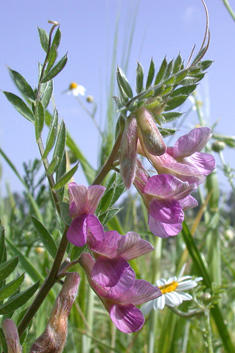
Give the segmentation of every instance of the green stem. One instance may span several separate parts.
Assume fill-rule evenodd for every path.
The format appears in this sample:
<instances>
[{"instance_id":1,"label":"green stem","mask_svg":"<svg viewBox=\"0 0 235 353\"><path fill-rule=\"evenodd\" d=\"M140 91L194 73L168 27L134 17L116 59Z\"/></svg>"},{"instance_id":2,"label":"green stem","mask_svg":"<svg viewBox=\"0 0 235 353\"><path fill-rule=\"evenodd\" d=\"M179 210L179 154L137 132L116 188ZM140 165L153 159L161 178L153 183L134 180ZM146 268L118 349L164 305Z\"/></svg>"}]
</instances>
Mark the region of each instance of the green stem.
<instances>
[{"instance_id":1,"label":"green stem","mask_svg":"<svg viewBox=\"0 0 235 353\"><path fill-rule=\"evenodd\" d=\"M25 314L20 323L18 329L20 338L33 318L46 297L53 286L56 282L58 278L58 274L67 246L68 242L67 237L68 226L66 226L64 230L62 238L55 257L53 265L50 272L48 276L45 280L43 284L33 302Z\"/></svg>"},{"instance_id":2,"label":"green stem","mask_svg":"<svg viewBox=\"0 0 235 353\"><path fill-rule=\"evenodd\" d=\"M203 310L198 310L200 309L193 310L186 313L181 311L174 307L169 307L169 309L179 316L183 318L188 318L201 314L205 313L204 312Z\"/></svg>"},{"instance_id":3,"label":"green stem","mask_svg":"<svg viewBox=\"0 0 235 353\"><path fill-rule=\"evenodd\" d=\"M93 185L100 185L109 172L113 167L115 161L119 150L122 138L123 133L123 129L122 131L120 131L115 142L112 150L106 162L102 167L95 178L92 184Z\"/></svg>"},{"instance_id":4,"label":"green stem","mask_svg":"<svg viewBox=\"0 0 235 353\"><path fill-rule=\"evenodd\" d=\"M228 0L223 0L223 2L229 13L234 21L235 21L235 14L230 5Z\"/></svg>"},{"instance_id":5,"label":"green stem","mask_svg":"<svg viewBox=\"0 0 235 353\"><path fill-rule=\"evenodd\" d=\"M208 353L213 353L212 337L210 321L210 313L208 309L205 313L205 321L206 335L207 343Z\"/></svg>"}]
</instances>

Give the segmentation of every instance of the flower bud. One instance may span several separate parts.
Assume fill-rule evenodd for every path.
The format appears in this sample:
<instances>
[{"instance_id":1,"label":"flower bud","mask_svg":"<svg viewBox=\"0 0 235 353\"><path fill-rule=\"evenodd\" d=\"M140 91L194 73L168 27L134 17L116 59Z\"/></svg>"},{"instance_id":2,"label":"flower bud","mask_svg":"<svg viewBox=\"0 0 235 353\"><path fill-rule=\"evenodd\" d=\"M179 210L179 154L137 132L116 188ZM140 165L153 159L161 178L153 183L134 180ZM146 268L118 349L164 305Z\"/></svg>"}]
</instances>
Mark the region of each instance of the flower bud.
<instances>
[{"instance_id":1,"label":"flower bud","mask_svg":"<svg viewBox=\"0 0 235 353\"><path fill-rule=\"evenodd\" d=\"M89 95L86 97L86 101L89 103L93 103L94 99L93 96Z\"/></svg>"},{"instance_id":2,"label":"flower bud","mask_svg":"<svg viewBox=\"0 0 235 353\"><path fill-rule=\"evenodd\" d=\"M6 340L8 351L8 353L22 353L22 346L21 348L19 337L17 328L15 322L10 319L5 319L2 324L2 329Z\"/></svg>"},{"instance_id":3,"label":"flower bud","mask_svg":"<svg viewBox=\"0 0 235 353\"><path fill-rule=\"evenodd\" d=\"M156 156L160 156L166 152L166 146L160 133L156 125L152 116L148 110L144 107L142 107L136 111L136 116L138 127L138 136L143 149L147 149L148 152Z\"/></svg>"},{"instance_id":4,"label":"flower bud","mask_svg":"<svg viewBox=\"0 0 235 353\"><path fill-rule=\"evenodd\" d=\"M219 152L225 149L226 145L223 141L215 141L212 145L212 149L213 151L218 153Z\"/></svg>"},{"instance_id":5,"label":"flower bud","mask_svg":"<svg viewBox=\"0 0 235 353\"><path fill-rule=\"evenodd\" d=\"M45 353L60 353L62 352L66 342L67 332L67 319L73 303L76 297L77 292L80 280L79 274L75 272L67 274L67 275L62 288L57 298L51 313L46 329L43 333L34 343L31 348L30 353L42 352Z\"/></svg>"}]
</instances>

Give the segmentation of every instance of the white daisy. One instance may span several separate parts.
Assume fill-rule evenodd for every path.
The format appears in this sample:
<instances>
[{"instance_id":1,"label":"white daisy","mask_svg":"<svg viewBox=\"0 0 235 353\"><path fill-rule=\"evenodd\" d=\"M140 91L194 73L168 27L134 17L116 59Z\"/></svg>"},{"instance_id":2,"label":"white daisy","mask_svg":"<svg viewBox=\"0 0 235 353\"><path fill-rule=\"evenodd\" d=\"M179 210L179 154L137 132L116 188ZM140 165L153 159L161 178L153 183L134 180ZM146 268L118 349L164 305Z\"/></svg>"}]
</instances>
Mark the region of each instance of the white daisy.
<instances>
[{"instance_id":1,"label":"white daisy","mask_svg":"<svg viewBox=\"0 0 235 353\"><path fill-rule=\"evenodd\" d=\"M156 285L162 291L162 296L159 297L151 301L145 303L141 308L142 313L147 316L152 309L156 310L159 309L163 309L166 305L170 307L178 306L184 301L188 301L192 299L192 296L183 291L191 289L197 286L197 282L202 280L204 278L198 277L192 280L192 276L186 275L188 276L182 276L185 269L186 264L184 264L182 268L178 277L175 276L170 278L167 280L163 279L163 278L156 281Z\"/></svg>"},{"instance_id":2,"label":"white daisy","mask_svg":"<svg viewBox=\"0 0 235 353\"><path fill-rule=\"evenodd\" d=\"M72 95L77 96L81 95L84 96L85 94L86 89L81 85L76 84L78 83L72 82L69 86L68 90L68 94L74 94Z\"/></svg>"}]
</instances>

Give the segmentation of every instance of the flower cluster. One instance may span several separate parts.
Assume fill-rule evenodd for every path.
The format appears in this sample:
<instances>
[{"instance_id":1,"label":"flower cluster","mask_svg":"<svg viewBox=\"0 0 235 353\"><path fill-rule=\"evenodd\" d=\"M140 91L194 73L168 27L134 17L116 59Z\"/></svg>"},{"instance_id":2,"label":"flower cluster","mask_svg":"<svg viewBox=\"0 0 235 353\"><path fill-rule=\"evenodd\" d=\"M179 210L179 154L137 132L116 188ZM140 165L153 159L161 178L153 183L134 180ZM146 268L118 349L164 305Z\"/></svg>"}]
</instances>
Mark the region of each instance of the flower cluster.
<instances>
[{"instance_id":1,"label":"flower cluster","mask_svg":"<svg viewBox=\"0 0 235 353\"><path fill-rule=\"evenodd\" d=\"M205 177L211 173L215 167L215 161L213 156L209 154L200 152L205 146L211 136L211 129L206 127L195 128L187 134L179 138L173 147L166 147L158 130L154 129L150 118L151 114L146 109L142 110L136 117L130 116L127 120L121 147L120 162L120 169L125 186L129 188L133 182L143 199L149 214L148 224L151 231L155 235L163 238L176 235L181 231L184 218L184 213L183 211L197 206L197 201L189 194L193 191L205 180ZM147 158L158 173L157 175L150 177L137 157L137 152ZM141 113L143 120L149 118L152 124L144 122L147 127L145 130L139 128L137 122L139 122ZM151 148L153 140L155 148Z\"/></svg>"},{"instance_id":2,"label":"flower cluster","mask_svg":"<svg viewBox=\"0 0 235 353\"><path fill-rule=\"evenodd\" d=\"M140 329L144 323L144 317L141 311L135 306L157 298L161 294L160 290L147 282L135 278L135 273L127 261L134 259L153 250L152 246L149 242L144 240L135 232L129 232L124 236L120 235L117 231L109 231L105 232L103 227L99 220L94 214L97 207L98 203L104 192L105 188L97 185L88 188L73 183L69 183L70 215L72 222L67 234L68 240L76 246L82 246L86 244L94 256L84 252L80 257L79 262L86 274L91 287L96 293L109 313L112 320L118 329L126 333L134 332Z\"/></svg>"}]
</instances>

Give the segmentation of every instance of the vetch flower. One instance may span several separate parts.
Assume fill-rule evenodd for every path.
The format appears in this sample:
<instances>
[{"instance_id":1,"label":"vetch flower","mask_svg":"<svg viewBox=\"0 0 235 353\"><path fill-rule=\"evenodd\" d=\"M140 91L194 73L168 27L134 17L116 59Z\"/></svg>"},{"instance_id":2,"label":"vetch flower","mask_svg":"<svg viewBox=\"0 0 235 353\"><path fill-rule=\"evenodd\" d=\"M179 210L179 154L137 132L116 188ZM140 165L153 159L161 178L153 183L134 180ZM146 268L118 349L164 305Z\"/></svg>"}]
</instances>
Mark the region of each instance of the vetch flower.
<instances>
[{"instance_id":1,"label":"vetch flower","mask_svg":"<svg viewBox=\"0 0 235 353\"><path fill-rule=\"evenodd\" d=\"M78 83L72 82L69 86L67 93L72 94L75 96L79 96L80 95L84 96L85 94L86 89L81 85L76 84Z\"/></svg>"},{"instance_id":2,"label":"vetch flower","mask_svg":"<svg viewBox=\"0 0 235 353\"><path fill-rule=\"evenodd\" d=\"M148 219L148 224L151 232L155 235L163 238L176 235L181 231L184 218L184 210L197 206L197 201L189 194L196 188L196 184L189 184L188 182L184 182L172 175L165 174L161 174L150 177L147 178L146 173L143 172L143 167L139 164L136 175L135 185L141 196L142 197L149 214Z\"/></svg>"},{"instance_id":3,"label":"vetch flower","mask_svg":"<svg viewBox=\"0 0 235 353\"><path fill-rule=\"evenodd\" d=\"M186 264L184 264L182 268L178 277L174 276L166 280L162 278L156 281L156 284L160 290L163 295L155 299L144 304L141 308L142 313L145 315L149 314L151 310L164 309L165 305L170 307L179 306L184 301L188 301L192 299L191 295L184 292L191 289L197 286L198 282L204 278L198 277L192 280L192 276L186 275L187 276L182 276L185 269Z\"/></svg>"},{"instance_id":4,"label":"vetch flower","mask_svg":"<svg viewBox=\"0 0 235 353\"><path fill-rule=\"evenodd\" d=\"M67 233L67 237L69 241L76 246L81 247L85 245L87 238L87 222L89 221L89 217L94 214L100 200L105 190L105 187L98 185L93 185L87 188L87 187L82 185L78 185L75 183L70 183L68 192L69 196L69 215L72 219L71 224ZM94 215L90 220L91 223L96 222L96 218Z\"/></svg>"},{"instance_id":5,"label":"vetch flower","mask_svg":"<svg viewBox=\"0 0 235 353\"><path fill-rule=\"evenodd\" d=\"M103 226L98 219L94 216L90 216L87 225L87 244L90 250L94 252L94 256L97 258L101 256L111 259L115 259L120 257L128 261L134 259L147 253L153 250L154 248L149 242L141 238L137 233L133 232L129 232L125 235L121 235L116 231L110 231L104 232Z\"/></svg>"},{"instance_id":6,"label":"vetch flower","mask_svg":"<svg viewBox=\"0 0 235 353\"><path fill-rule=\"evenodd\" d=\"M90 254L86 253L82 253L79 262L85 272L90 285L102 302L105 308L109 313L111 319L120 331L127 333L135 332L141 329L144 323L144 317L142 313L135 305L143 304L144 302L155 299L161 294L158 288L143 280L135 280L135 273L126 260L119 258L117 259L99 258L96 262Z\"/></svg>"}]
</instances>

